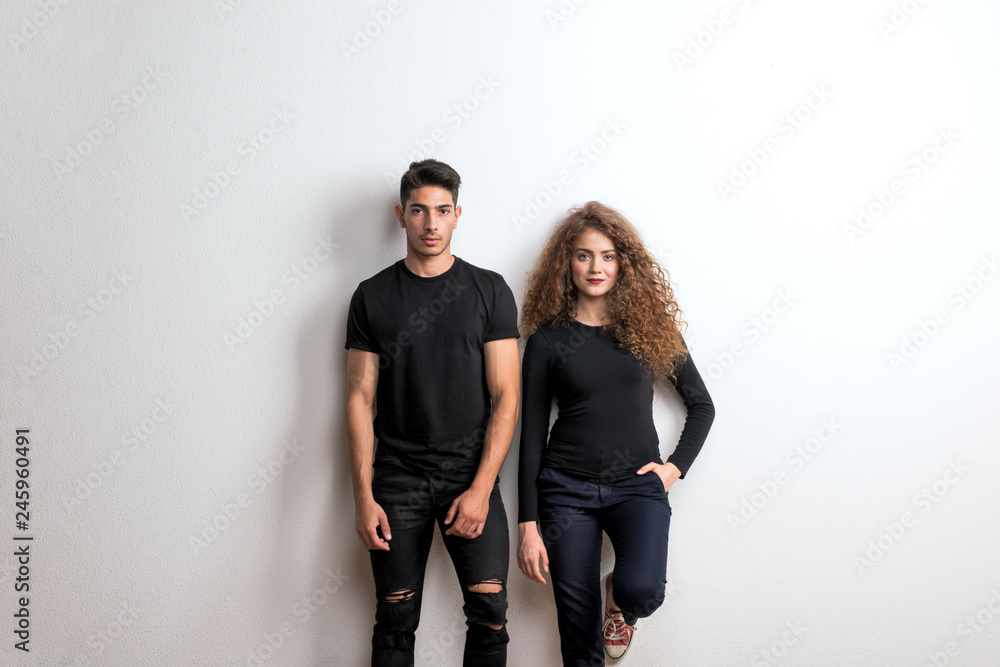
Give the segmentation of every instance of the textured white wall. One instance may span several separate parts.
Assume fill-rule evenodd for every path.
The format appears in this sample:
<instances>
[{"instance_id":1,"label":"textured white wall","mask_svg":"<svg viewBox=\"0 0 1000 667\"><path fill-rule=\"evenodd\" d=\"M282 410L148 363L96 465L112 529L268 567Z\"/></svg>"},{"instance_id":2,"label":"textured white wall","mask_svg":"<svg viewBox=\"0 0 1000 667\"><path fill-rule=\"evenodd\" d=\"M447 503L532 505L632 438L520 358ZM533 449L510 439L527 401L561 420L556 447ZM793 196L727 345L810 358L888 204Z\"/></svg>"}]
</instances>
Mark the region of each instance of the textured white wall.
<instances>
[{"instance_id":1,"label":"textured white wall","mask_svg":"<svg viewBox=\"0 0 1000 667\"><path fill-rule=\"evenodd\" d=\"M710 380L718 418L692 473L673 490L669 602L640 628L627 662L634 665L988 665L1000 654L1000 516L996 511L998 352L998 156L997 6L987 2L726 0L659 9L636 1L277 3L232 1L148 3L40 0L2 3L2 157L0 161L3 351L0 402L0 505L3 509L0 665L363 665L368 659L374 592L366 554L357 542L343 440L344 330L348 300L357 283L403 255L403 238L391 215L399 174L409 160L432 154L455 165L465 180L455 254L503 273L520 301L525 277L554 221L573 204L596 198L623 209L671 271L697 363ZM454 572L438 540L428 569L417 665L459 666L463 628ZM527 581L511 563L510 665L556 665L558 652L551 590ZM16 534L31 534L30 654L14 649ZM30 528L14 528L15 434L30 427ZM666 394L657 398L656 419L667 454L681 426L680 401ZM501 474L513 527L516 447ZM876 216L858 225L859 206Z\"/></svg>"}]
</instances>

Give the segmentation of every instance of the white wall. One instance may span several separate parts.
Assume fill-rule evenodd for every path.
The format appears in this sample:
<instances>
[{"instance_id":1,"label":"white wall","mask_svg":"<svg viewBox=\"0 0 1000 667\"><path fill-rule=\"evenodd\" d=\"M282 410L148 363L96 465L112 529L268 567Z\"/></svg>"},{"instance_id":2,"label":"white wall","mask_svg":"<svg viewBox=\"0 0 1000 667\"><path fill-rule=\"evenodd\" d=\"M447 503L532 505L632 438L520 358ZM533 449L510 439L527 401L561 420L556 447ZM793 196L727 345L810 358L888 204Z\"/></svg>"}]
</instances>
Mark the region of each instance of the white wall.
<instances>
[{"instance_id":1,"label":"white wall","mask_svg":"<svg viewBox=\"0 0 1000 667\"><path fill-rule=\"evenodd\" d=\"M669 602L640 628L627 662L634 665L987 665L1000 653L1000 515L996 513L998 268L997 184L998 8L987 1L806 3L789 0L680 3L665 9L638 2L366 2L5 2L0 12L2 74L2 391L0 399L0 476L7 540L0 563L4 665L366 665L375 603L368 558L356 539L343 431L345 309L357 282L403 256L403 237L391 216L399 175L410 159L432 155L455 165L465 180L454 254L502 273L521 302L525 277L555 220L571 205L596 198L624 210L671 271L696 360L710 381L718 419L688 478L673 488ZM417 665L459 666L463 628L458 585L438 538L428 570ZM556 665L558 652L551 590L526 580L511 562L510 665ZM15 534L31 534L30 654L14 650ZM30 427L30 529L14 529L15 430ZM679 433L683 406L666 393L655 404L665 455ZM516 447L502 470L502 487L514 527ZM859 206L878 211L878 197L892 202L879 218L856 228ZM935 161L922 170L908 162L925 151Z\"/></svg>"}]
</instances>

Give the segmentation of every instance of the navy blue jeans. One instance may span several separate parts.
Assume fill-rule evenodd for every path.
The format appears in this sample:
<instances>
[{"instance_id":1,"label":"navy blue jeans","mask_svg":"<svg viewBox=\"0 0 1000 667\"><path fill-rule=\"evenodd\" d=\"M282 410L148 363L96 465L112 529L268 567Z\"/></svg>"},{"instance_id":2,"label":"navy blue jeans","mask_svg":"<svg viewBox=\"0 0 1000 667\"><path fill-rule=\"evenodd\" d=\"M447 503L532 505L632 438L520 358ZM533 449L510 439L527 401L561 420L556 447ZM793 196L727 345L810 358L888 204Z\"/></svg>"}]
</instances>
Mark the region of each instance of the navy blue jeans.
<instances>
[{"instance_id":1,"label":"navy blue jeans","mask_svg":"<svg viewBox=\"0 0 1000 667\"><path fill-rule=\"evenodd\" d=\"M537 479L539 525L550 563L564 666L604 666L601 560L602 532L607 533L614 548L615 564L612 579L613 597L628 624L634 625L638 619L649 616L664 602L668 537L671 508L661 480L653 471L624 481L605 484L583 481L557 469L545 467Z\"/></svg>"},{"instance_id":2,"label":"navy blue jeans","mask_svg":"<svg viewBox=\"0 0 1000 667\"><path fill-rule=\"evenodd\" d=\"M453 500L470 486L471 480L462 482L445 479L442 475L408 470L394 466L382 466L375 469L372 483L374 499L386 512L392 536L389 551L369 550L377 594L376 617L372 641L372 667L412 667L414 663L415 633L419 621L425 568L436 522L455 568L462 589L467 628L463 664L478 667L499 667L506 664L508 636L506 629L507 594L505 586L509 562L509 529L498 483L494 483L489 502L489 511L482 533L475 539L443 534L450 527L443 522ZM500 592L476 592L468 589L479 584L500 584Z\"/></svg>"}]
</instances>

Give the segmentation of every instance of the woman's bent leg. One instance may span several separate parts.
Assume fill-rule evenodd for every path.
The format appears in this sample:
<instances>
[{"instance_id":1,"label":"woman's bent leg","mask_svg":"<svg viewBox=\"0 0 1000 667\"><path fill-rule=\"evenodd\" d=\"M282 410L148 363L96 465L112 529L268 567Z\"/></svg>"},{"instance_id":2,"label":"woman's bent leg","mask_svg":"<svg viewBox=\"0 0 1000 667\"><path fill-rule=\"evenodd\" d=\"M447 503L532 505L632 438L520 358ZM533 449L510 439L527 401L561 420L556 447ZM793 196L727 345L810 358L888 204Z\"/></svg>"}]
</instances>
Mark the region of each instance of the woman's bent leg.
<instances>
[{"instance_id":1,"label":"woman's bent leg","mask_svg":"<svg viewBox=\"0 0 1000 667\"><path fill-rule=\"evenodd\" d=\"M612 580L612 596L616 605L621 609L626 623L634 625L638 619L648 616L663 604L665 590L668 537L671 509L659 477L653 472L621 484L618 502L606 507L602 519L602 526L609 536L615 551L615 564Z\"/></svg>"}]
</instances>

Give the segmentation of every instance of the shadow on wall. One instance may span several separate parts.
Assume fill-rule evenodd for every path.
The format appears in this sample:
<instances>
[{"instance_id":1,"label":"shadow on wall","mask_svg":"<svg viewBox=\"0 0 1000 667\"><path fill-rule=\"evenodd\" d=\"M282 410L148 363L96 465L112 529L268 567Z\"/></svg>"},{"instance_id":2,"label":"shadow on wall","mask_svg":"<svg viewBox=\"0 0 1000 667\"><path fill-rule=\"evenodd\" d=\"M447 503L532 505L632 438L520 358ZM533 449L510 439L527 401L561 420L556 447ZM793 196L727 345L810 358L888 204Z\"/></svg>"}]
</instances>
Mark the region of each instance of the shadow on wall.
<instances>
[{"instance_id":1,"label":"shadow on wall","mask_svg":"<svg viewBox=\"0 0 1000 667\"><path fill-rule=\"evenodd\" d=\"M277 513L269 536L261 536L270 557L270 579L262 584L261 605L271 606L267 636L254 643L249 653L263 664L282 664L294 655L310 657L302 664L319 665L341 660L355 648L364 652L367 662L368 640L358 635L358 627L369 635L374 622L374 589L369 558L354 532L354 499L345 439L343 405L346 389L346 353L344 343L349 302L358 283L399 259L402 234L392 210L397 200L380 195L377 203L360 194L352 198L356 206L340 211L334 201L329 233L334 256L316 271L317 283L334 286L328 295L304 318L295 340L296 395L289 398L292 416L289 435L265 475L265 483L274 483L280 494ZM328 632L343 614L356 626L348 643L340 632ZM307 636L315 638L313 646L288 648Z\"/></svg>"}]
</instances>

